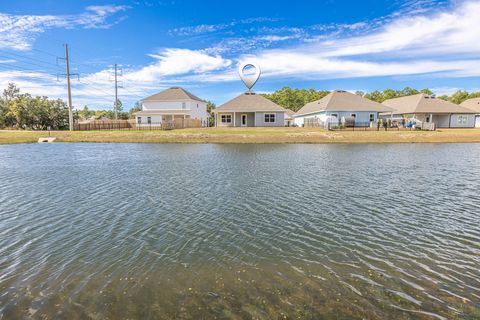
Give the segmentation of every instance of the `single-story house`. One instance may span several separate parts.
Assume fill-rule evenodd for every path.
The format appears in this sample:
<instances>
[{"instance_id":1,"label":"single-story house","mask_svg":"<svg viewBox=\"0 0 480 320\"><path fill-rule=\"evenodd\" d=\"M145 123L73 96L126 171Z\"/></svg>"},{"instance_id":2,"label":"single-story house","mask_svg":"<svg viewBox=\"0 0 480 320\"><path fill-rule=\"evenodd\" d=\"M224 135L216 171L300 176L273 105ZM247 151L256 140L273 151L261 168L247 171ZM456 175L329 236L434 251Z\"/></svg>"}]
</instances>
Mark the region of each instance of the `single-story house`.
<instances>
[{"instance_id":1,"label":"single-story house","mask_svg":"<svg viewBox=\"0 0 480 320\"><path fill-rule=\"evenodd\" d=\"M465 107L472 110L476 113L475 118L475 126L476 128L480 128L480 98L472 98L474 99L469 99L460 104L460 106Z\"/></svg>"},{"instance_id":2,"label":"single-story house","mask_svg":"<svg viewBox=\"0 0 480 320\"><path fill-rule=\"evenodd\" d=\"M337 123L343 120L347 119L355 124L355 126L369 126L378 120L379 113L392 111L392 109L379 103L375 102L356 94L341 90L336 90L331 92L326 96L319 100L307 104L302 108L293 116L296 125L300 126L304 126L306 119L315 119L321 122L325 122L329 119L334 118L338 119Z\"/></svg>"},{"instance_id":3,"label":"single-story house","mask_svg":"<svg viewBox=\"0 0 480 320\"><path fill-rule=\"evenodd\" d=\"M286 110L285 117L285 126L289 127L294 125L294 119L293 117L295 113L294 111L289 109L284 109Z\"/></svg>"},{"instance_id":4,"label":"single-story house","mask_svg":"<svg viewBox=\"0 0 480 320\"><path fill-rule=\"evenodd\" d=\"M143 126L141 125L159 124L163 122L170 121L177 119L194 119L201 120L203 126L208 124L209 113L207 111L207 102L199 98L181 87L172 87L141 100L140 102L142 107L141 111L134 113L137 125Z\"/></svg>"},{"instance_id":5,"label":"single-story house","mask_svg":"<svg viewBox=\"0 0 480 320\"><path fill-rule=\"evenodd\" d=\"M412 95L398 98L390 99L383 102L383 105L394 109L394 111L385 115L388 119L389 116L393 117L414 118L421 122L430 123L434 123L437 128L473 128L475 124L475 112L467 108L435 97L435 96L422 93L420 94Z\"/></svg>"},{"instance_id":6,"label":"single-story house","mask_svg":"<svg viewBox=\"0 0 480 320\"><path fill-rule=\"evenodd\" d=\"M215 126L222 127L281 127L285 126L285 119L286 109L269 100L261 95L248 91L220 106L213 111L215 116Z\"/></svg>"}]
</instances>

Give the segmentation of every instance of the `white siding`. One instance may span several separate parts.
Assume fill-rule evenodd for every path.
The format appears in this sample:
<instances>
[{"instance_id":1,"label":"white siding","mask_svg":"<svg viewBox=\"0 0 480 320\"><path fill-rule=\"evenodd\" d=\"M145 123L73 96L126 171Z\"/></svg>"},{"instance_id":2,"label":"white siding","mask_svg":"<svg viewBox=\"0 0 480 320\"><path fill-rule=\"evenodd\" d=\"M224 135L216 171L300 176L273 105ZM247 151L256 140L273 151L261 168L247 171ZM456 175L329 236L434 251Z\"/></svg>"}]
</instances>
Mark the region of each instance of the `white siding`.
<instances>
[{"instance_id":1,"label":"white siding","mask_svg":"<svg viewBox=\"0 0 480 320\"><path fill-rule=\"evenodd\" d=\"M475 115L473 114L463 114L465 115L459 114L452 114L450 123L450 127L453 128L473 128L475 125ZM460 121L460 117L465 119L465 121Z\"/></svg>"},{"instance_id":2,"label":"white siding","mask_svg":"<svg viewBox=\"0 0 480 320\"><path fill-rule=\"evenodd\" d=\"M143 102L142 105L143 111L149 111L153 113L158 113L159 118L161 114L173 114L168 111L176 111L185 112L186 115L190 116L191 119L196 119L201 120L204 124L208 119L209 115L207 112L207 103L205 102L190 100L185 101L169 101ZM153 123L153 117L152 120Z\"/></svg>"},{"instance_id":3,"label":"white siding","mask_svg":"<svg viewBox=\"0 0 480 320\"><path fill-rule=\"evenodd\" d=\"M319 118L322 116L328 116L337 115L338 120L341 121L342 117L350 118L352 114L356 114L355 121L356 125L366 125L370 123L370 114L373 114L374 122L378 121L378 112L372 111L326 111L321 112L305 115L306 116L295 117L295 125L301 126L304 124L304 120L310 118Z\"/></svg>"}]
</instances>

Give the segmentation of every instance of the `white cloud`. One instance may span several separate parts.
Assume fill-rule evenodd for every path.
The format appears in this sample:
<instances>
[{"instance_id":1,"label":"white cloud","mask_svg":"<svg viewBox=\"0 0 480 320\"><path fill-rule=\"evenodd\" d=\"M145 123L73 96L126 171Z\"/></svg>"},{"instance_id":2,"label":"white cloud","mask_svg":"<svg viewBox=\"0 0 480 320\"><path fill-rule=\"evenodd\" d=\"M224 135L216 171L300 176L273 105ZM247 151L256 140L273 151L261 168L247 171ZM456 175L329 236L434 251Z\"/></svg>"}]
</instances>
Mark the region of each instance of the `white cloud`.
<instances>
[{"instance_id":1,"label":"white cloud","mask_svg":"<svg viewBox=\"0 0 480 320\"><path fill-rule=\"evenodd\" d=\"M204 24L177 28L170 30L170 34L174 35L189 36L201 34L206 34L220 31L232 28L239 25L243 25L256 23L267 22L271 22L278 21L278 19L271 18L265 17L257 17L255 18L249 18L236 21L232 21L227 23L213 24Z\"/></svg>"},{"instance_id":2,"label":"white cloud","mask_svg":"<svg viewBox=\"0 0 480 320\"><path fill-rule=\"evenodd\" d=\"M231 65L231 60L225 59L218 55L211 55L205 52L186 49L165 49L157 54L149 55L157 61L138 70L127 72L125 78L134 81L152 82L164 77L185 75L191 73L197 74L206 73L214 71L223 70Z\"/></svg>"},{"instance_id":3,"label":"white cloud","mask_svg":"<svg viewBox=\"0 0 480 320\"><path fill-rule=\"evenodd\" d=\"M322 56L346 56L371 54L394 55L418 56L423 55L436 55L450 53L480 53L480 24L478 18L480 14L480 2L465 2L451 12L441 12L417 16L408 16L401 17L389 23L376 32L363 36L349 37L320 42L315 47Z\"/></svg>"},{"instance_id":4,"label":"white cloud","mask_svg":"<svg viewBox=\"0 0 480 320\"><path fill-rule=\"evenodd\" d=\"M154 60L150 64L124 68L123 82L129 92L122 91L133 101L150 93L172 85L188 86L239 80L236 71L236 62L247 59L259 62L266 80L286 78L308 80L389 76L411 76L428 78L437 77L447 78L480 76L480 19L480 2L474 1L461 2L447 9L428 10L429 0L419 0L406 3L413 14L396 14L369 22L323 26L312 26L307 33L306 29L289 27L271 28L256 28L259 32L246 37L235 36L224 39L209 48L198 50L167 48L149 56ZM81 106L86 103L107 106L113 105L113 86L110 70L102 70L93 74L82 74L81 83L74 82L74 105ZM125 9L89 7L87 13L100 19L92 26L83 21L78 27L95 27L105 26L109 15ZM64 85L42 79L36 92L54 92L64 95ZM23 22L34 35L51 25L60 26L56 16L51 22L37 23L35 17L29 22ZM20 77L22 73L0 76L0 86L8 79L13 80L18 79L27 86L35 86L35 80ZM203 25L194 30L185 30L177 32L208 33L228 27ZM446 88L433 91L440 95L444 92L453 93L457 88ZM281 44L282 48L268 49L271 43ZM0 17L0 36L4 26ZM312 30L317 30L321 34L311 35ZM32 77L41 76L35 73ZM40 31L35 31L37 25Z\"/></svg>"},{"instance_id":5,"label":"white cloud","mask_svg":"<svg viewBox=\"0 0 480 320\"><path fill-rule=\"evenodd\" d=\"M451 11L438 11L415 15L400 16L380 27L358 36L341 36L286 48L261 50L254 54L244 55L242 59L255 59L262 67L266 76L275 77L283 77L287 76L308 79L317 79L336 78L431 74L431 76L455 77L476 76L480 75L480 67L478 57L480 53L480 20L480 2L461 2ZM363 24L359 24L354 28L364 28Z\"/></svg>"},{"instance_id":6,"label":"white cloud","mask_svg":"<svg viewBox=\"0 0 480 320\"><path fill-rule=\"evenodd\" d=\"M106 5L104 6L91 6L87 7L85 12L77 15L17 15L0 13L0 48L7 48L19 50L27 50L31 48L32 44L38 35L50 29L59 28L73 28L77 27L86 28L109 28L112 24L108 18L119 12L124 11L129 7L120 5L118 6Z\"/></svg>"}]
</instances>

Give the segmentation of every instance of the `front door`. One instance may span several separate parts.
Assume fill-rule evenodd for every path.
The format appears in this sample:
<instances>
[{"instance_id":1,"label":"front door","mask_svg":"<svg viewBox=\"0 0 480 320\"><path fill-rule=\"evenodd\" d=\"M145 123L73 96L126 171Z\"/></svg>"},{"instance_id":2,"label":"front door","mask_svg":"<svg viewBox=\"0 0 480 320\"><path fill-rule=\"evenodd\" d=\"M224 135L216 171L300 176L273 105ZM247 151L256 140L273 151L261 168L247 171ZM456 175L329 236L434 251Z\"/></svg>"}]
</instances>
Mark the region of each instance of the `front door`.
<instances>
[{"instance_id":1,"label":"front door","mask_svg":"<svg viewBox=\"0 0 480 320\"><path fill-rule=\"evenodd\" d=\"M477 115L475 118L475 126L476 128L480 128L480 115Z\"/></svg>"},{"instance_id":2,"label":"front door","mask_svg":"<svg viewBox=\"0 0 480 320\"><path fill-rule=\"evenodd\" d=\"M246 114L242 114L241 117L241 126L247 126L247 116Z\"/></svg>"}]
</instances>

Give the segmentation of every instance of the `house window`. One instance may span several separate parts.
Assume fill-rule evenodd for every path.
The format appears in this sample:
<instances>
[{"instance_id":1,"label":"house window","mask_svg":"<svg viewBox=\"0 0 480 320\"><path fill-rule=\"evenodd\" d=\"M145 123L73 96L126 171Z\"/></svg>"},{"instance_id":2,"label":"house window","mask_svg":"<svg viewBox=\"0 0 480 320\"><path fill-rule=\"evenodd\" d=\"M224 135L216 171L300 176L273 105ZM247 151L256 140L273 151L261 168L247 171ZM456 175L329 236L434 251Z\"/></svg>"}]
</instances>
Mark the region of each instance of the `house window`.
<instances>
[{"instance_id":1,"label":"house window","mask_svg":"<svg viewBox=\"0 0 480 320\"><path fill-rule=\"evenodd\" d=\"M197 102L197 110L199 108L199 104Z\"/></svg>"},{"instance_id":2,"label":"house window","mask_svg":"<svg viewBox=\"0 0 480 320\"><path fill-rule=\"evenodd\" d=\"M353 114L352 112L351 117L356 118L357 115L354 113Z\"/></svg>"},{"instance_id":3,"label":"house window","mask_svg":"<svg viewBox=\"0 0 480 320\"><path fill-rule=\"evenodd\" d=\"M264 122L267 123L275 123L275 114L264 114Z\"/></svg>"},{"instance_id":4,"label":"house window","mask_svg":"<svg viewBox=\"0 0 480 320\"><path fill-rule=\"evenodd\" d=\"M137 117L137 123L140 124L141 124L142 117L141 119L141 117Z\"/></svg>"},{"instance_id":5,"label":"house window","mask_svg":"<svg viewBox=\"0 0 480 320\"><path fill-rule=\"evenodd\" d=\"M224 123L231 123L232 121L232 117L229 113L228 115L221 115L221 122Z\"/></svg>"},{"instance_id":6,"label":"house window","mask_svg":"<svg viewBox=\"0 0 480 320\"><path fill-rule=\"evenodd\" d=\"M334 113L332 113L331 116L337 118L338 118L338 114Z\"/></svg>"},{"instance_id":7,"label":"house window","mask_svg":"<svg viewBox=\"0 0 480 320\"><path fill-rule=\"evenodd\" d=\"M182 102L182 109L186 109L186 102Z\"/></svg>"},{"instance_id":8,"label":"house window","mask_svg":"<svg viewBox=\"0 0 480 320\"><path fill-rule=\"evenodd\" d=\"M151 124L151 117L147 117L147 123L150 124Z\"/></svg>"},{"instance_id":9,"label":"house window","mask_svg":"<svg viewBox=\"0 0 480 320\"><path fill-rule=\"evenodd\" d=\"M468 121L468 116L464 115L459 115L457 119L457 124L460 125L466 125Z\"/></svg>"},{"instance_id":10,"label":"house window","mask_svg":"<svg viewBox=\"0 0 480 320\"><path fill-rule=\"evenodd\" d=\"M370 122L374 122L375 120L375 114L371 113L369 115L369 120Z\"/></svg>"}]
</instances>

